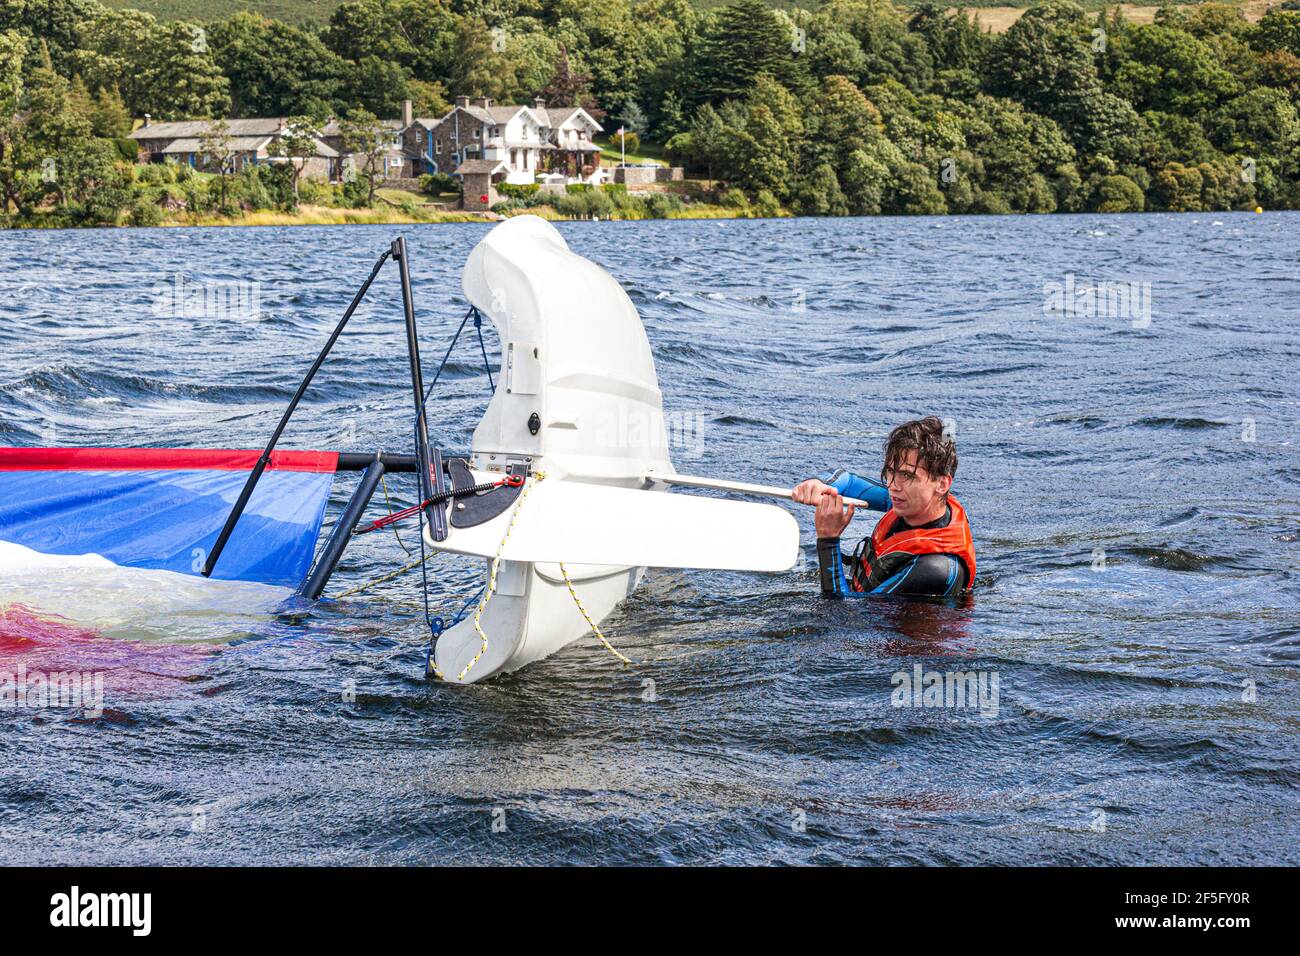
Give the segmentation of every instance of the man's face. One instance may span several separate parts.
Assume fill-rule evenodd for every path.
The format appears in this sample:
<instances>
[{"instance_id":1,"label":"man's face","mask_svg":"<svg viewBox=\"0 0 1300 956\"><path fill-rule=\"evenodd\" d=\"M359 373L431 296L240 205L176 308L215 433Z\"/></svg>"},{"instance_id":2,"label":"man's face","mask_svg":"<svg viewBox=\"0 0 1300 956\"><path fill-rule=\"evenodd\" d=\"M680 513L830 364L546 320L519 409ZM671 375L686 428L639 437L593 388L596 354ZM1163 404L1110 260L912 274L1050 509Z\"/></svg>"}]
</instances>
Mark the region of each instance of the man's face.
<instances>
[{"instance_id":1,"label":"man's face","mask_svg":"<svg viewBox=\"0 0 1300 956\"><path fill-rule=\"evenodd\" d=\"M918 452L914 449L903 452L896 467L883 473L882 478L886 483L892 506L899 515L910 523L914 518L925 518L932 521L932 512L938 509L952 484L948 476L933 477L918 461Z\"/></svg>"}]
</instances>

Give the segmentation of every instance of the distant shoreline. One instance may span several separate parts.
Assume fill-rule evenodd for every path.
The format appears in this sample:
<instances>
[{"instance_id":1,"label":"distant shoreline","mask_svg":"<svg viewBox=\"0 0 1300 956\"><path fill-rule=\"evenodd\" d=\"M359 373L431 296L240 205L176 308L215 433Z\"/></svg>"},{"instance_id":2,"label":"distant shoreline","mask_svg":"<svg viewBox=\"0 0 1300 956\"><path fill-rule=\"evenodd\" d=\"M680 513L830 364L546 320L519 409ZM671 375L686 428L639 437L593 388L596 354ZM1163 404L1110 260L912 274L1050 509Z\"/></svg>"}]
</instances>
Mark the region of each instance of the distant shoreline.
<instances>
[{"instance_id":1,"label":"distant shoreline","mask_svg":"<svg viewBox=\"0 0 1300 956\"><path fill-rule=\"evenodd\" d=\"M819 218L815 217L797 217L787 213L776 217L759 215L753 210L695 203L687 210L664 217L639 217L615 215L594 220L560 215L548 207L536 207L503 214L489 212L435 211L414 215L395 209L351 209L321 206L301 206L297 212L255 210L236 217L212 215L166 217L155 225L135 225L129 222L75 226L52 218L48 225L37 221L0 227L0 231L83 229L117 229L219 227L388 225L463 223L490 223L526 213L556 222L577 221L626 221L759 218Z\"/></svg>"},{"instance_id":2,"label":"distant shoreline","mask_svg":"<svg viewBox=\"0 0 1300 956\"><path fill-rule=\"evenodd\" d=\"M347 215L334 219L306 214L255 212L241 218L221 217L199 217L192 221L170 220L154 226L139 226L130 224L71 226L65 222L0 227L0 233L28 231L68 231L221 228L320 227L391 225L491 224L518 215L536 215L555 223L582 222L718 221L770 219L791 220L857 219L888 220L936 219L998 219L1091 217L1120 218L1175 215L1182 216L1256 215L1300 212L1286 209L1264 210L1245 209L1184 211L1154 210L1139 212L979 213L953 213L922 215L883 214L852 216L819 216L785 213L777 217L717 206L664 217L611 217L592 219L556 215L546 209L526 209L507 214L464 212L437 213L430 217L414 217L398 212L367 217L354 210L336 210Z\"/></svg>"}]
</instances>

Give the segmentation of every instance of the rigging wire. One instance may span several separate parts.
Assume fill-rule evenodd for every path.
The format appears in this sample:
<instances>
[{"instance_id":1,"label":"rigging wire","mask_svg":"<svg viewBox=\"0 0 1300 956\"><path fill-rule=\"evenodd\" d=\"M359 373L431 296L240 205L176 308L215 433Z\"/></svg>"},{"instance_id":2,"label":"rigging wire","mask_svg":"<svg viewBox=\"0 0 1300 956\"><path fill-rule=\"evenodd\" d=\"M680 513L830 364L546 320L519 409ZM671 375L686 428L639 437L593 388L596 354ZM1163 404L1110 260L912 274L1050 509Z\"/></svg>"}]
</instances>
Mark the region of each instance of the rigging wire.
<instances>
[{"instance_id":1,"label":"rigging wire","mask_svg":"<svg viewBox=\"0 0 1300 956\"><path fill-rule=\"evenodd\" d=\"M446 629L460 622L464 617L467 609L483 592L485 585L465 604L450 623L445 622L441 616L434 617L430 608L428 571L427 562L433 555L426 557L424 532L426 520L425 508L420 508L419 513L419 530L421 585L425 620L430 632L430 642L426 657L426 677L430 674L442 677L435 663L435 648L438 639ZM426 391L416 415L413 427L416 434L416 448L419 449L418 436L419 421L422 415L427 420L427 403L449 360L453 349L471 317L473 318L488 379L490 395L495 393L495 387L482 333L482 317L477 308L471 304L451 341L437 370ZM417 487L424 488L424 482L426 463L417 453Z\"/></svg>"}]
</instances>

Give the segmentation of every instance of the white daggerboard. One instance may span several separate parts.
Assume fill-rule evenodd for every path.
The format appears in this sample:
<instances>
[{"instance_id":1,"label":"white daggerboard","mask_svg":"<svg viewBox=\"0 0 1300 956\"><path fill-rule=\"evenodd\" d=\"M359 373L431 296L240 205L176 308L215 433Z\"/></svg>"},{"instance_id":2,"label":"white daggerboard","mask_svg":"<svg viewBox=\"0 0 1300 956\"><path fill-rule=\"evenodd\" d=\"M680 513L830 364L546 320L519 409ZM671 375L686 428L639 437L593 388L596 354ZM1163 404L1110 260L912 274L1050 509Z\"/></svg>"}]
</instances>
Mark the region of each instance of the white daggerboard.
<instances>
[{"instance_id":1,"label":"white daggerboard","mask_svg":"<svg viewBox=\"0 0 1300 956\"><path fill-rule=\"evenodd\" d=\"M561 562L567 564L718 569L775 572L791 569L798 560L799 532L797 522L786 510L770 505L566 481L531 481L531 487L500 557L504 560L527 562ZM429 544L443 551L488 557L497 556L513 507L489 522L467 529L452 528L446 541ZM475 481L491 481L495 476L476 472Z\"/></svg>"}]
</instances>

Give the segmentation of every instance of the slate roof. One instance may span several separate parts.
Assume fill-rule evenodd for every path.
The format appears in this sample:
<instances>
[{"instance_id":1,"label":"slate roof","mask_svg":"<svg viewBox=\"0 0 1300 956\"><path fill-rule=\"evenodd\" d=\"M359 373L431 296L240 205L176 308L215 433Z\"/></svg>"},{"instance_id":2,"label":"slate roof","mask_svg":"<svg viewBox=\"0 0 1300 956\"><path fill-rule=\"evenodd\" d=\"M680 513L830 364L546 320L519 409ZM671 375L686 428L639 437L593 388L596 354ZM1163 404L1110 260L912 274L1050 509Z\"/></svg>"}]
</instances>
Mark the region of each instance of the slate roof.
<instances>
[{"instance_id":1,"label":"slate roof","mask_svg":"<svg viewBox=\"0 0 1300 956\"><path fill-rule=\"evenodd\" d=\"M461 163L456 170L456 174L493 174L508 167L504 160L468 159Z\"/></svg>"}]
</instances>

